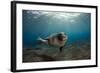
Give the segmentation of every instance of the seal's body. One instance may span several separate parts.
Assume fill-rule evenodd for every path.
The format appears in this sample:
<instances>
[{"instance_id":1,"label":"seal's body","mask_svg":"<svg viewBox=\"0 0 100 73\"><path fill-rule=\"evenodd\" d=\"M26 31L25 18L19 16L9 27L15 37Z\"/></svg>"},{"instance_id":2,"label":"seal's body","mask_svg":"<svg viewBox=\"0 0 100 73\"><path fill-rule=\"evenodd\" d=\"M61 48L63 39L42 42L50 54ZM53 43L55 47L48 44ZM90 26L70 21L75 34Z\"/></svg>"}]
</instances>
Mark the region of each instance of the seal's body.
<instances>
[{"instance_id":1,"label":"seal's body","mask_svg":"<svg viewBox=\"0 0 100 73\"><path fill-rule=\"evenodd\" d=\"M66 36L64 32L58 32L60 33L56 33L51 35L45 39L40 38L37 40L39 40L43 43L50 45L56 46L60 47L60 51L61 53L62 49L64 46L68 38L67 35Z\"/></svg>"}]
</instances>

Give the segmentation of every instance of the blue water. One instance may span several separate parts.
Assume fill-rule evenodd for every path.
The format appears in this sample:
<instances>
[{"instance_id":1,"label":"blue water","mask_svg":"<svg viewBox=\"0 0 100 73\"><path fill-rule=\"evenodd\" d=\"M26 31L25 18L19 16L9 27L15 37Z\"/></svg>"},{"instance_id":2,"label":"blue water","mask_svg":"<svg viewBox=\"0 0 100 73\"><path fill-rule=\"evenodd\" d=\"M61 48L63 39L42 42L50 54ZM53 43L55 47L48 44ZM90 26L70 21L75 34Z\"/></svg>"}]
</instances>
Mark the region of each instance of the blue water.
<instances>
[{"instance_id":1,"label":"blue water","mask_svg":"<svg viewBox=\"0 0 100 73\"><path fill-rule=\"evenodd\" d=\"M36 45L38 37L45 38L54 33L59 32L66 32L64 33L68 36L68 40L67 44L74 43L78 41L90 41L91 33L91 14L89 13L81 13L75 12L77 13L73 12L60 12L48 11L44 11L28 10L23 10L23 19L22 17L23 21L23 47L34 47Z\"/></svg>"}]
</instances>

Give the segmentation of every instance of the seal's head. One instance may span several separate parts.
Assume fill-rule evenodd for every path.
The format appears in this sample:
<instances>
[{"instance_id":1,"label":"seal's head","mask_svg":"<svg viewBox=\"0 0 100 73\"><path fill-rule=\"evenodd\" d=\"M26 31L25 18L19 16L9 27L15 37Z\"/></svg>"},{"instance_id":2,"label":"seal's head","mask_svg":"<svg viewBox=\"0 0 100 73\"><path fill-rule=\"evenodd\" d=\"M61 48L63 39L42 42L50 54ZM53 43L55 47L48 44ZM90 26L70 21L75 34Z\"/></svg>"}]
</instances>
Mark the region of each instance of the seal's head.
<instances>
[{"instance_id":1,"label":"seal's head","mask_svg":"<svg viewBox=\"0 0 100 73\"><path fill-rule=\"evenodd\" d=\"M57 34L57 39L60 41L66 41L67 39L67 37L64 32L61 32Z\"/></svg>"}]
</instances>

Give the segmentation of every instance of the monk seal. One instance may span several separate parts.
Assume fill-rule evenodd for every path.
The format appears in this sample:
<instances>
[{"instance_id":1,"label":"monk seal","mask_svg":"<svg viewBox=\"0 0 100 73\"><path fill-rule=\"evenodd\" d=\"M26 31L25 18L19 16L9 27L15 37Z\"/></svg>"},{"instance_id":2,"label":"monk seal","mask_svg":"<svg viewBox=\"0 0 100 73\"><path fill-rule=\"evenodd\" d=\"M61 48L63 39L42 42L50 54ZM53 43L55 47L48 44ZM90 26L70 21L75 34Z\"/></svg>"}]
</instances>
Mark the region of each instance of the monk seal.
<instances>
[{"instance_id":1,"label":"monk seal","mask_svg":"<svg viewBox=\"0 0 100 73\"><path fill-rule=\"evenodd\" d=\"M44 39L43 39L39 37L38 40L42 42L43 43L50 45L56 46L59 47L60 52L62 52L62 48L63 48L65 44L68 39L68 38L67 34L66 36L64 32L58 32L60 33L56 33L52 34L48 37Z\"/></svg>"}]
</instances>

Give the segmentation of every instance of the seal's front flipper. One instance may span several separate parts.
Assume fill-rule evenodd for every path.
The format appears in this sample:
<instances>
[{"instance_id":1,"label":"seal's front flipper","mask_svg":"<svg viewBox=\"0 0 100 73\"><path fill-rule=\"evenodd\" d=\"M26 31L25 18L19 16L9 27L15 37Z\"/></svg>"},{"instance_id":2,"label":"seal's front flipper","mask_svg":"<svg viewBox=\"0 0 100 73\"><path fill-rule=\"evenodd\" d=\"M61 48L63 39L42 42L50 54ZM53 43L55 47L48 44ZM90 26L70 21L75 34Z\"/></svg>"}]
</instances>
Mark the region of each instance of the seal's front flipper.
<instances>
[{"instance_id":1,"label":"seal's front flipper","mask_svg":"<svg viewBox=\"0 0 100 73\"><path fill-rule=\"evenodd\" d=\"M60 47L59 50L61 54L63 47Z\"/></svg>"}]
</instances>

